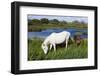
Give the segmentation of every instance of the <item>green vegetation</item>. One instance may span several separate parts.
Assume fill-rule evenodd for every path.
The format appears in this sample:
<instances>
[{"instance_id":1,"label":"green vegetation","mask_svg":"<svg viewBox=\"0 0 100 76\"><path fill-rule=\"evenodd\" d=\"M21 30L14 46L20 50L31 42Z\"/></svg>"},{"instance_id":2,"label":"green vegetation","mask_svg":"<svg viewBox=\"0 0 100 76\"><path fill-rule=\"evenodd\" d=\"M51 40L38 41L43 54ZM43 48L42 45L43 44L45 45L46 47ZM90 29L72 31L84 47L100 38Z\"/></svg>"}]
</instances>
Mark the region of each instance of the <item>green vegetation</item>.
<instances>
[{"instance_id":1,"label":"green vegetation","mask_svg":"<svg viewBox=\"0 0 100 76\"><path fill-rule=\"evenodd\" d=\"M82 40L82 41L81 45L77 46L75 43L71 43L68 45L68 49L65 48L65 46L58 46L57 44L57 49L55 53L53 49L53 47L51 51L50 49L47 55L46 56L41 48L41 44L43 43L43 39L33 38L31 41L29 38L28 43L28 59L29 61L36 60L46 60L61 59L74 59L87 58L88 56L88 52L87 41L88 43L87 39Z\"/></svg>"},{"instance_id":2,"label":"green vegetation","mask_svg":"<svg viewBox=\"0 0 100 76\"><path fill-rule=\"evenodd\" d=\"M64 29L68 28L72 28L83 29L87 29L87 23L75 21L72 22L60 21L56 19L49 20L45 18L41 18L43 19L38 20L40 19L36 19L28 20L28 31L39 31L44 30L50 28L48 29L60 28Z\"/></svg>"}]
</instances>

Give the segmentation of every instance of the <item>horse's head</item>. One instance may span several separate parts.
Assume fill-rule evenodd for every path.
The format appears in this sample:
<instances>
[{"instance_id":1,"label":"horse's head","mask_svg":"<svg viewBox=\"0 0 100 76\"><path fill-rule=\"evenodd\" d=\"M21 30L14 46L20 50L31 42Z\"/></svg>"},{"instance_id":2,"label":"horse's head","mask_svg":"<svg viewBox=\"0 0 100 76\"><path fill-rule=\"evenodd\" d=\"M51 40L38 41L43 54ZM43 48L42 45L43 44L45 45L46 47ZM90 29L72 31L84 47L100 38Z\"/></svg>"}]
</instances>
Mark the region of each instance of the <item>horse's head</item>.
<instances>
[{"instance_id":1,"label":"horse's head","mask_svg":"<svg viewBox=\"0 0 100 76\"><path fill-rule=\"evenodd\" d=\"M45 54L47 54L48 48L48 46L44 43L43 42L42 46L41 46Z\"/></svg>"}]
</instances>

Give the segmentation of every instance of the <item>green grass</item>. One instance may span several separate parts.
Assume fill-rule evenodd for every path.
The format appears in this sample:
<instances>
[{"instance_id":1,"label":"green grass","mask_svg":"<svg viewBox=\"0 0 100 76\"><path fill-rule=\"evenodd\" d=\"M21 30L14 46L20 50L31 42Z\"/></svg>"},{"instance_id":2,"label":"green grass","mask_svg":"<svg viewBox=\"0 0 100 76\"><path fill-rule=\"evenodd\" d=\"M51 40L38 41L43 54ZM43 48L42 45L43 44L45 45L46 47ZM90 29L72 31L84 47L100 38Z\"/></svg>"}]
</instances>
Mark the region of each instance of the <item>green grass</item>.
<instances>
[{"instance_id":1,"label":"green grass","mask_svg":"<svg viewBox=\"0 0 100 76\"><path fill-rule=\"evenodd\" d=\"M42 49L41 50L41 45L43 41L42 39L35 38L31 40L28 40L28 59L29 61L36 60L47 60L62 59L76 59L87 58L88 56L88 50L87 43L87 39L84 39L81 44L82 45L78 46L74 43L69 44L68 48L66 50L65 46L58 46L57 44L57 49L55 53L52 47L52 50L49 50L48 54L46 56L44 53Z\"/></svg>"}]
</instances>

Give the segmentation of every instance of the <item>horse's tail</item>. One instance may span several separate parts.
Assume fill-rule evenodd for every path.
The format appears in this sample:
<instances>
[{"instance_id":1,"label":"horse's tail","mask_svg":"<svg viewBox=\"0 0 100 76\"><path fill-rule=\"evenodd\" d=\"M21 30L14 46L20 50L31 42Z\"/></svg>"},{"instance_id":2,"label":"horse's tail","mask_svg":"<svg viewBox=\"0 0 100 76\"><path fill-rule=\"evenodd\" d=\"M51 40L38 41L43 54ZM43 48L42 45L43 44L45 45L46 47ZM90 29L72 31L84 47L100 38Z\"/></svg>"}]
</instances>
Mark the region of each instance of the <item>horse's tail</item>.
<instances>
[{"instance_id":1,"label":"horse's tail","mask_svg":"<svg viewBox=\"0 0 100 76\"><path fill-rule=\"evenodd\" d=\"M74 42L74 40L72 36L71 37L71 33L69 33L69 41Z\"/></svg>"},{"instance_id":2,"label":"horse's tail","mask_svg":"<svg viewBox=\"0 0 100 76\"><path fill-rule=\"evenodd\" d=\"M69 39L69 43L74 43L74 41L73 37L70 36Z\"/></svg>"}]
</instances>

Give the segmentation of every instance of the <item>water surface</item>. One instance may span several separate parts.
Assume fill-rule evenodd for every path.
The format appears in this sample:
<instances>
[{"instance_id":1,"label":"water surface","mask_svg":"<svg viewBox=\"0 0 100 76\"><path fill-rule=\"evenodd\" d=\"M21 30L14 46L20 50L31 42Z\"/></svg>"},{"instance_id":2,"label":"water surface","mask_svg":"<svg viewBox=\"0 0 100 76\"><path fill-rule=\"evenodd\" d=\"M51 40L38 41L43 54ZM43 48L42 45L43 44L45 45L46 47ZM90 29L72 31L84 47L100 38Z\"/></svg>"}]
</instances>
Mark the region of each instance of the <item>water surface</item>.
<instances>
[{"instance_id":1,"label":"water surface","mask_svg":"<svg viewBox=\"0 0 100 76\"><path fill-rule=\"evenodd\" d=\"M45 38L50 35L50 34L54 32L58 33L63 31L67 31L70 32L72 37L77 33L77 32L82 33L81 36L81 38L87 38L87 30L85 29L77 29L71 28L73 29L48 29L37 32L28 32L28 38L30 38L30 39L35 37L38 38Z\"/></svg>"}]
</instances>

